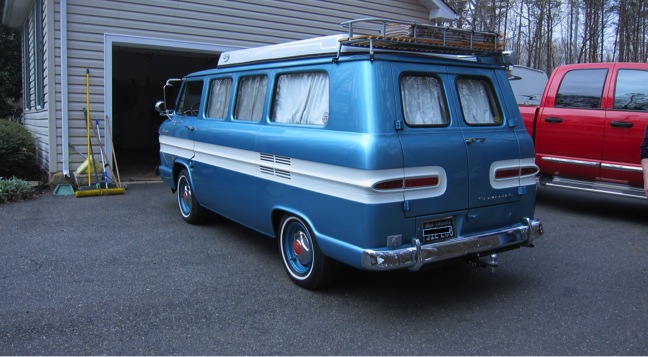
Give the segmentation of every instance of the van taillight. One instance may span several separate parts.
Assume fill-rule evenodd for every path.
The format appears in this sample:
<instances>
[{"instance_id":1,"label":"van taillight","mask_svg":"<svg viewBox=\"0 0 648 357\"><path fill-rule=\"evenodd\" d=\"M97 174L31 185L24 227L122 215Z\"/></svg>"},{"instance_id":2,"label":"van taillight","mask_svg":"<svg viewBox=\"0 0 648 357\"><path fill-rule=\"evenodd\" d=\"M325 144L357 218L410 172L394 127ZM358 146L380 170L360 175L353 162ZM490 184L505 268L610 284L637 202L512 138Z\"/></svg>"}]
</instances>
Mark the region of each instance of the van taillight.
<instances>
[{"instance_id":1,"label":"van taillight","mask_svg":"<svg viewBox=\"0 0 648 357\"><path fill-rule=\"evenodd\" d=\"M520 169L516 167L517 168L512 168L500 169L495 172L495 178L498 179L504 179L511 178L519 176L520 170Z\"/></svg>"},{"instance_id":2,"label":"van taillight","mask_svg":"<svg viewBox=\"0 0 648 357\"><path fill-rule=\"evenodd\" d=\"M439 185L439 176L426 176L424 177L418 177L399 179L390 180L379 182L373 185L372 188L378 190L385 190L418 188L427 187L433 187Z\"/></svg>"},{"instance_id":3,"label":"van taillight","mask_svg":"<svg viewBox=\"0 0 648 357\"><path fill-rule=\"evenodd\" d=\"M524 176L535 175L539 172L539 168L536 166L533 166L529 167L522 167L520 171L521 171L520 176Z\"/></svg>"},{"instance_id":4,"label":"van taillight","mask_svg":"<svg viewBox=\"0 0 648 357\"><path fill-rule=\"evenodd\" d=\"M495 179L505 179L512 178L520 176L524 176L535 175L538 171L538 167L534 166L527 166L524 167L507 168L496 170L495 175Z\"/></svg>"},{"instance_id":5,"label":"van taillight","mask_svg":"<svg viewBox=\"0 0 648 357\"><path fill-rule=\"evenodd\" d=\"M438 176L431 176L427 177L422 177L405 179L405 188L412 188L423 187L436 186L439 184L439 180Z\"/></svg>"}]
</instances>

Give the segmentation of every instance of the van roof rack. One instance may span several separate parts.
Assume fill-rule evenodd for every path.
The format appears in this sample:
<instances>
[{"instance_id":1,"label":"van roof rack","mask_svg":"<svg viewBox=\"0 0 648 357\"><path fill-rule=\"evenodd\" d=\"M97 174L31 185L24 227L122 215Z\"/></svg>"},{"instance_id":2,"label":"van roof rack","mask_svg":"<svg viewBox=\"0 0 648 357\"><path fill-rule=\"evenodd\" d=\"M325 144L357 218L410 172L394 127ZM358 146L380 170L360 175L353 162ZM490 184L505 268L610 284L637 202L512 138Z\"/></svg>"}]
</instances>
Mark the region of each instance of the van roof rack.
<instances>
[{"instance_id":1,"label":"van roof rack","mask_svg":"<svg viewBox=\"0 0 648 357\"><path fill-rule=\"evenodd\" d=\"M313 38L304 40L226 52L221 55L218 62L218 67L229 66L246 63L262 62L288 58L319 56L326 54L334 55L333 61L337 61L342 53L367 53L367 48L372 60L376 51L403 51L445 55L466 56L481 62L489 62L499 64L505 64L504 43L500 35L492 32L478 32L470 30L419 24L412 21L402 21L377 18L364 18L340 23L343 28L348 28L348 34L342 34Z\"/></svg>"},{"instance_id":2,"label":"van roof rack","mask_svg":"<svg viewBox=\"0 0 648 357\"><path fill-rule=\"evenodd\" d=\"M374 49L410 51L432 53L484 56L490 56L504 52L504 41L500 34L492 32L480 32L472 30L421 24L411 21L403 21L378 18L362 18L341 23L341 27L348 28L348 37L340 39L341 46L364 47L369 48L372 55Z\"/></svg>"}]
</instances>

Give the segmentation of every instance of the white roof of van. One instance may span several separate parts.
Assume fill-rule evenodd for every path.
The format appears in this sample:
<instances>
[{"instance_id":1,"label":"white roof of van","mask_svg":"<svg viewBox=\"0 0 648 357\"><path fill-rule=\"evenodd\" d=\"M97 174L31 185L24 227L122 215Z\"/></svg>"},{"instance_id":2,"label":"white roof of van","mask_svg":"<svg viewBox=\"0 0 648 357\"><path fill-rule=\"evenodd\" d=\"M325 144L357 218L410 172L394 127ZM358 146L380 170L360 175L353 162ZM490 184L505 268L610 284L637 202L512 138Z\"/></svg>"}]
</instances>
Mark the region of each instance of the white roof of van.
<instances>
[{"instance_id":1,"label":"white roof of van","mask_svg":"<svg viewBox=\"0 0 648 357\"><path fill-rule=\"evenodd\" d=\"M218 62L218 66L223 66L267 60L302 56L332 54L336 53L340 48L340 40L348 38L348 35L340 34L313 38L309 39L278 44L246 49L232 51L222 53ZM347 47L343 47L341 52L360 51L362 50Z\"/></svg>"},{"instance_id":2,"label":"white roof of van","mask_svg":"<svg viewBox=\"0 0 648 357\"><path fill-rule=\"evenodd\" d=\"M500 34L489 32L478 32L466 29L452 28L375 18L369 18L350 21L340 25L349 29L349 33L319 37L303 40L221 53L218 63L218 67L290 58L319 56L342 53L359 52L369 53L373 57L375 51L404 52L432 55L453 54L455 58L466 59L470 57L497 57L503 62L502 52L504 45ZM363 33L358 33L359 27Z\"/></svg>"}]
</instances>

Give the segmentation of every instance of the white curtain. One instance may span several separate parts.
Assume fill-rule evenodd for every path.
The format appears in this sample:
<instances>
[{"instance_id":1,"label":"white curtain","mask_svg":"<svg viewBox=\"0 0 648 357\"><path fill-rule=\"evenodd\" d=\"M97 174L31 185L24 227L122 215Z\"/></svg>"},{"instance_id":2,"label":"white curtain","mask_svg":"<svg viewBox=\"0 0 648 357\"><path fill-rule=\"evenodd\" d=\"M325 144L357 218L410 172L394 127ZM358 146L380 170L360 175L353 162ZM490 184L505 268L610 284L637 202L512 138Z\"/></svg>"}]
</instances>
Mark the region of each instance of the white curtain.
<instances>
[{"instance_id":1,"label":"white curtain","mask_svg":"<svg viewBox=\"0 0 648 357\"><path fill-rule=\"evenodd\" d=\"M253 76L240 79L236 109L235 119L242 120L259 120L262 118L264 103L268 80L266 76Z\"/></svg>"},{"instance_id":2,"label":"white curtain","mask_svg":"<svg viewBox=\"0 0 648 357\"><path fill-rule=\"evenodd\" d=\"M440 125L447 124L448 120L442 88L439 80L433 77L415 76L406 76L401 79L401 93L402 97L405 121L411 125Z\"/></svg>"},{"instance_id":3,"label":"white curtain","mask_svg":"<svg viewBox=\"0 0 648 357\"><path fill-rule=\"evenodd\" d=\"M499 122L499 118L494 115L489 92L487 85L483 80L471 79L459 79L457 82L457 87L465 121L469 124L495 124Z\"/></svg>"},{"instance_id":4,"label":"white curtain","mask_svg":"<svg viewBox=\"0 0 648 357\"><path fill-rule=\"evenodd\" d=\"M212 118L225 118L228 112L228 108L231 91L232 81L229 77L222 79L216 79L211 82L207 112L207 117Z\"/></svg>"},{"instance_id":5,"label":"white curtain","mask_svg":"<svg viewBox=\"0 0 648 357\"><path fill-rule=\"evenodd\" d=\"M329 83L327 73L301 73L295 74L281 75L278 79L271 120L276 122L283 123L311 125L325 125L328 118L329 106Z\"/></svg>"}]
</instances>

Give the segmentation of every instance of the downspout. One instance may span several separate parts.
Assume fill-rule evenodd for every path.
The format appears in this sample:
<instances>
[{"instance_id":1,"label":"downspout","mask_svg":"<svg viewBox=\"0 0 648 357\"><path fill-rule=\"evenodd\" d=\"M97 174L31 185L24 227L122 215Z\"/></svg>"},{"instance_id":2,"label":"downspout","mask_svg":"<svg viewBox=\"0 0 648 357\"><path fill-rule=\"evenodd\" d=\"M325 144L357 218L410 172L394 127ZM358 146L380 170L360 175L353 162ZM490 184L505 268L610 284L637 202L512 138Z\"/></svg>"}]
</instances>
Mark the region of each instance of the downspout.
<instances>
[{"instance_id":1,"label":"downspout","mask_svg":"<svg viewBox=\"0 0 648 357\"><path fill-rule=\"evenodd\" d=\"M61 99L62 121L62 149L63 173L66 178L70 178L69 169L69 155L68 150L69 146L68 131L68 79L67 34L67 0L60 0L60 9L61 53Z\"/></svg>"}]
</instances>

